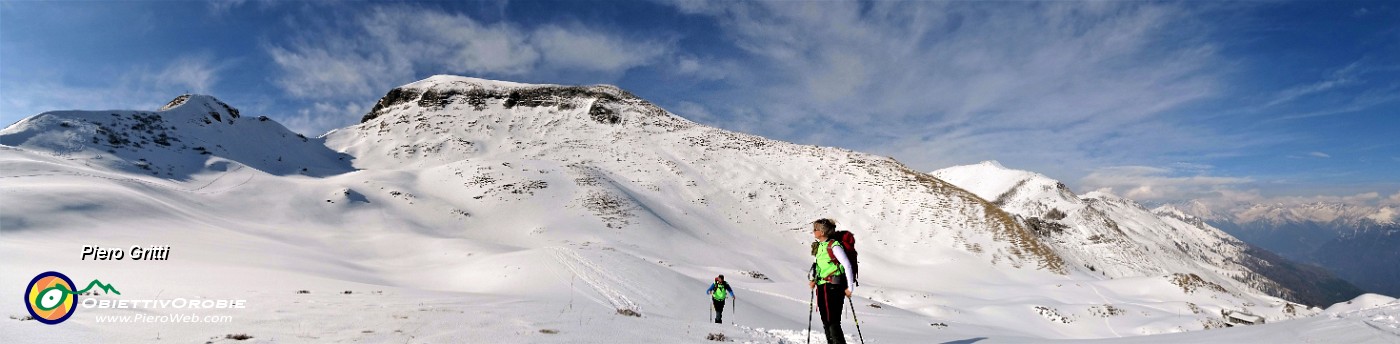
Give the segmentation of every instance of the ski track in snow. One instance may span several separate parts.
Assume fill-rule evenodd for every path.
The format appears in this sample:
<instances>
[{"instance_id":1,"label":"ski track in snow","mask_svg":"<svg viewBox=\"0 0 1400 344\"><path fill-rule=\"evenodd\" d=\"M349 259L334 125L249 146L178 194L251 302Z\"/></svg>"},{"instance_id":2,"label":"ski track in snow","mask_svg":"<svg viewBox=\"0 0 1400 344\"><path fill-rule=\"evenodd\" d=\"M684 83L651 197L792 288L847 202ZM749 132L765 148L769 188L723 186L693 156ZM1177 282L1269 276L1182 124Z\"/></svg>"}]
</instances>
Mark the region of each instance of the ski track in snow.
<instances>
[{"instance_id":1,"label":"ski track in snow","mask_svg":"<svg viewBox=\"0 0 1400 344\"><path fill-rule=\"evenodd\" d=\"M0 176L0 178L26 178L64 175L69 176L103 179L115 182L146 186L169 190L203 195L226 192L248 183L255 177L255 173L244 173L243 170L246 166L242 164L235 164L236 169L222 173L204 185L191 189L183 188L163 183L136 178L112 176L64 169L38 170L30 170L31 174L20 174ZM237 184L211 191L203 190L217 183L225 177L233 174L246 174L247 178ZM54 163L39 161L29 161L33 163L40 163L68 167Z\"/></svg>"},{"instance_id":2,"label":"ski track in snow","mask_svg":"<svg viewBox=\"0 0 1400 344\"><path fill-rule=\"evenodd\" d=\"M591 286L601 295L609 301L614 308L632 310L640 313L639 306L616 288L612 285L627 285L623 279L599 267L577 253L564 247L553 246L548 248L550 254L576 276Z\"/></svg>"},{"instance_id":3,"label":"ski track in snow","mask_svg":"<svg viewBox=\"0 0 1400 344\"><path fill-rule=\"evenodd\" d=\"M204 185L189 190L188 192L206 195L226 192L235 189L244 185L251 181L255 177L256 173L244 173L243 170L247 167L242 164L236 164L236 168L221 174ZM218 188L211 191L206 191L204 190L218 183L226 177L236 174L246 174L247 178L244 179L236 184Z\"/></svg>"},{"instance_id":4,"label":"ski track in snow","mask_svg":"<svg viewBox=\"0 0 1400 344\"><path fill-rule=\"evenodd\" d=\"M1100 299L1105 305L1111 304L1110 303L1107 298L1099 291L1097 287L1090 283L1085 282L1084 284L1088 286ZM1113 327L1109 321L1110 317L1103 317L1104 324L1110 331L1113 334L1117 337L1122 338L1123 336L1119 333ZM1067 276L1064 278L1069 281L1073 282L1073 280Z\"/></svg>"}]
</instances>

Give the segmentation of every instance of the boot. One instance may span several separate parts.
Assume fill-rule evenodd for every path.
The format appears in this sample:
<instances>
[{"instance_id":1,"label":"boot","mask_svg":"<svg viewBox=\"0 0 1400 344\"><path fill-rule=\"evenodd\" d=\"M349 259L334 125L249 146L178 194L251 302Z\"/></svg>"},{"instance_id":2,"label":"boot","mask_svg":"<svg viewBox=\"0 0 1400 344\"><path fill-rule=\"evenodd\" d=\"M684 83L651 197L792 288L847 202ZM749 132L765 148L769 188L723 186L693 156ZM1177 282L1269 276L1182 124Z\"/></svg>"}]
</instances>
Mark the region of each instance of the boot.
<instances>
[{"instance_id":1,"label":"boot","mask_svg":"<svg viewBox=\"0 0 1400 344\"><path fill-rule=\"evenodd\" d=\"M844 338L844 334L839 324L834 326L829 326L826 328L826 332L828 339L828 344L847 344Z\"/></svg>"}]
</instances>

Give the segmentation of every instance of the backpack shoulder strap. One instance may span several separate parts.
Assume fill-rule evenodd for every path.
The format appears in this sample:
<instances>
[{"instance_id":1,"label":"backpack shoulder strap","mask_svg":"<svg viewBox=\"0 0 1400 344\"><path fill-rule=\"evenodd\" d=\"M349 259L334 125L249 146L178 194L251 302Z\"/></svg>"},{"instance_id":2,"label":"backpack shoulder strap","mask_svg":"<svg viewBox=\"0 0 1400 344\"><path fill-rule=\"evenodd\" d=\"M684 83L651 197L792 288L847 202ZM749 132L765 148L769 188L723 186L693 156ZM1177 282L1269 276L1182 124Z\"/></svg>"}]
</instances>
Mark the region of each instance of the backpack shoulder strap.
<instances>
[{"instance_id":1,"label":"backpack shoulder strap","mask_svg":"<svg viewBox=\"0 0 1400 344\"><path fill-rule=\"evenodd\" d=\"M829 258L834 262L837 260L833 252L833 246L840 244L839 240L829 238L827 241L828 243L826 249Z\"/></svg>"}]
</instances>

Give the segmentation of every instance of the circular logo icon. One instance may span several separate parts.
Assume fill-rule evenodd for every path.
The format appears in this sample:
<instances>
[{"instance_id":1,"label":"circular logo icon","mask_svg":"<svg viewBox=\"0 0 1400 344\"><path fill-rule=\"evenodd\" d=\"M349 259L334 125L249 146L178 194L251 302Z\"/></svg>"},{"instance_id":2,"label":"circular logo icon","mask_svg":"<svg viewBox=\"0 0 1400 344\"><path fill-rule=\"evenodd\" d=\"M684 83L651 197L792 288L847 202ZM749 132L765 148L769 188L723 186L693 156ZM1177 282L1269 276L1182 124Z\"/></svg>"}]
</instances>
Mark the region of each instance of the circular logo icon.
<instances>
[{"instance_id":1,"label":"circular logo icon","mask_svg":"<svg viewBox=\"0 0 1400 344\"><path fill-rule=\"evenodd\" d=\"M25 300L29 312L34 319L42 323L51 325L60 323L68 319L74 312L78 296L74 291L74 283L64 274L52 270L38 275L31 281L26 289Z\"/></svg>"}]
</instances>

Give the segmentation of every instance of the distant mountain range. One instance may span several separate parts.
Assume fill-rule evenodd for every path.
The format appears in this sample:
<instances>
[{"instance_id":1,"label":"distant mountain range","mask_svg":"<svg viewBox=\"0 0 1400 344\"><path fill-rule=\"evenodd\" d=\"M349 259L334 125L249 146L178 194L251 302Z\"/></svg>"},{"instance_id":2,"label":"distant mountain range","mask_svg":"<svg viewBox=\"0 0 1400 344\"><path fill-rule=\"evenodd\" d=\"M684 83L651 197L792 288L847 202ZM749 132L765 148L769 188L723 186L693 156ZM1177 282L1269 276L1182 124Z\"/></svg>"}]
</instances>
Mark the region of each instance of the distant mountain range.
<instances>
[{"instance_id":1,"label":"distant mountain range","mask_svg":"<svg viewBox=\"0 0 1400 344\"><path fill-rule=\"evenodd\" d=\"M1200 216L1208 222L1240 239L1297 261L1321 266L1367 291L1391 295L1400 295L1400 225L1397 221L1397 209L1387 206L1363 206L1350 204L1319 202L1293 205L1281 204L1245 204L1223 211L1214 211L1200 201L1194 201L1182 205L1183 209Z\"/></svg>"}]
</instances>

